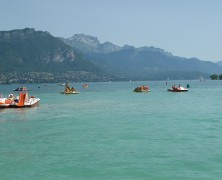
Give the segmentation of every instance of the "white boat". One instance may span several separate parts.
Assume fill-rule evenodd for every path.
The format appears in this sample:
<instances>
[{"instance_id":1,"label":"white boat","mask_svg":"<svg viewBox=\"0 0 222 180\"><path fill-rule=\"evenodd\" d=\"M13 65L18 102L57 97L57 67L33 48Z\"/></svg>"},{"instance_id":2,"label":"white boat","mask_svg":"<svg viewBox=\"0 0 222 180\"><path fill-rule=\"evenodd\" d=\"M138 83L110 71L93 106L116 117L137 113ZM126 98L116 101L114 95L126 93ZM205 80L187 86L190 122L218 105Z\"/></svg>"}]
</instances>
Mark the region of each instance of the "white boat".
<instances>
[{"instance_id":1,"label":"white boat","mask_svg":"<svg viewBox=\"0 0 222 180\"><path fill-rule=\"evenodd\" d=\"M28 96L28 92L22 93L24 92L20 92L19 96L17 98L12 94L9 95L9 98L0 98L0 108L18 108L27 107L31 107L37 104L40 100L40 98L36 98L33 96L28 97L30 96Z\"/></svg>"},{"instance_id":2,"label":"white boat","mask_svg":"<svg viewBox=\"0 0 222 180\"><path fill-rule=\"evenodd\" d=\"M189 90L187 88L181 87L175 87L171 89L168 89L168 91L175 92L187 92Z\"/></svg>"},{"instance_id":3,"label":"white boat","mask_svg":"<svg viewBox=\"0 0 222 180\"><path fill-rule=\"evenodd\" d=\"M24 106L26 107L30 107L36 105L40 100L40 98L35 98L34 96L30 96L32 97L29 97L27 101L24 102Z\"/></svg>"}]
</instances>

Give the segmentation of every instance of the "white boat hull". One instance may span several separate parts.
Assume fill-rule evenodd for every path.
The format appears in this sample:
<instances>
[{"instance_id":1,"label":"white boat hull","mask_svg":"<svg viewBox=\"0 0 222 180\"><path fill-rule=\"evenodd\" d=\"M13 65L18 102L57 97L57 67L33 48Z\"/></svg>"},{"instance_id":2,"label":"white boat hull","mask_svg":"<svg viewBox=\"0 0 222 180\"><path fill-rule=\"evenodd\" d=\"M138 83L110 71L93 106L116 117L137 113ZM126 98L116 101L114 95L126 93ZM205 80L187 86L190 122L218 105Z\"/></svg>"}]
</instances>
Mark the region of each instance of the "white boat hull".
<instances>
[{"instance_id":1,"label":"white boat hull","mask_svg":"<svg viewBox=\"0 0 222 180\"><path fill-rule=\"evenodd\" d=\"M20 93L20 96L16 99L10 99L4 98L0 98L0 108L18 108L31 107L37 104L40 100L40 98L35 98L34 96L28 97L27 93L23 94L24 93Z\"/></svg>"}]
</instances>

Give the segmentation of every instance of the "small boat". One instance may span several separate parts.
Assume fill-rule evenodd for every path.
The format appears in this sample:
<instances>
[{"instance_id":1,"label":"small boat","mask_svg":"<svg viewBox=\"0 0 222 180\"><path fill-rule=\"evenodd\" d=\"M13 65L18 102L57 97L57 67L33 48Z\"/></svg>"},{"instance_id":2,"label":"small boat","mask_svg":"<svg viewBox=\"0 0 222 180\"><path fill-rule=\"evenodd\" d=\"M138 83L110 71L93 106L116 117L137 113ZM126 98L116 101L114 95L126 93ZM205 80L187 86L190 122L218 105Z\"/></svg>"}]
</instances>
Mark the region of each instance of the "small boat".
<instances>
[{"instance_id":1,"label":"small boat","mask_svg":"<svg viewBox=\"0 0 222 180\"><path fill-rule=\"evenodd\" d=\"M16 108L31 107L37 104L40 100L39 98L35 98L34 96L30 96L29 98L28 93L29 92L22 93L24 92L20 92L19 96L17 98L12 94L10 94L8 98L0 98L0 108Z\"/></svg>"},{"instance_id":2,"label":"small boat","mask_svg":"<svg viewBox=\"0 0 222 180\"><path fill-rule=\"evenodd\" d=\"M143 85L145 86L139 86L132 91L136 92L150 92L150 91L147 85Z\"/></svg>"},{"instance_id":3,"label":"small boat","mask_svg":"<svg viewBox=\"0 0 222 180\"><path fill-rule=\"evenodd\" d=\"M66 83L65 88L65 90L60 93L63 94L79 94L78 90L77 92L76 89L74 87L70 88L68 84L69 83Z\"/></svg>"},{"instance_id":4,"label":"small boat","mask_svg":"<svg viewBox=\"0 0 222 180\"><path fill-rule=\"evenodd\" d=\"M69 91L71 92L62 91L61 94L79 94L79 92L77 91Z\"/></svg>"},{"instance_id":5,"label":"small boat","mask_svg":"<svg viewBox=\"0 0 222 180\"><path fill-rule=\"evenodd\" d=\"M83 88L88 88L88 84L83 84Z\"/></svg>"},{"instance_id":6,"label":"small boat","mask_svg":"<svg viewBox=\"0 0 222 180\"><path fill-rule=\"evenodd\" d=\"M18 88L20 87L17 88L12 90L15 91L27 91L29 90L25 87Z\"/></svg>"},{"instance_id":7,"label":"small boat","mask_svg":"<svg viewBox=\"0 0 222 180\"><path fill-rule=\"evenodd\" d=\"M132 91L137 92L152 92L149 90L141 90L135 89Z\"/></svg>"},{"instance_id":8,"label":"small boat","mask_svg":"<svg viewBox=\"0 0 222 180\"><path fill-rule=\"evenodd\" d=\"M168 91L173 92L187 92L189 90L187 88L181 87L175 87L171 89L168 89Z\"/></svg>"}]
</instances>

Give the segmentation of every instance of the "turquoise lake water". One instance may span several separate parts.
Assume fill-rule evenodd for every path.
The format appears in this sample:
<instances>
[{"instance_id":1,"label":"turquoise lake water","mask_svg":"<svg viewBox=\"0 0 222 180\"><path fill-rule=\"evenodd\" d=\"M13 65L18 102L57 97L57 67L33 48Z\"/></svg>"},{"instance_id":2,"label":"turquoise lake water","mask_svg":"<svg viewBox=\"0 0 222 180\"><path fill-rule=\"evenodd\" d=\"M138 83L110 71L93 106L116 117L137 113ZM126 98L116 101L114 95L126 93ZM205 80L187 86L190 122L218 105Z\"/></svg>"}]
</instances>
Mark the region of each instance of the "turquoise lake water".
<instances>
[{"instance_id":1,"label":"turquoise lake water","mask_svg":"<svg viewBox=\"0 0 222 180\"><path fill-rule=\"evenodd\" d=\"M41 179L91 179L95 180L118 179L122 180L137 179L222 179L222 81L208 81L204 82L194 81L168 81L168 85L163 82L123 82L101 83L89 83L89 88L82 88L82 83L69 83L73 86L81 93L77 95L63 95L59 93L65 87L52 84L46 86L33 84L24 86L30 89L29 94L41 98L40 104L34 108L16 109L0 109L0 179L32 180ZM190 84L189 92L179 93L167 92L167 88L179 83L183 86ZM0 94L7 95L20 85L0 85ZM137 93L131 92L136 86L148 84L152 91L148 93Z\"/></svg>"}]
</instances>

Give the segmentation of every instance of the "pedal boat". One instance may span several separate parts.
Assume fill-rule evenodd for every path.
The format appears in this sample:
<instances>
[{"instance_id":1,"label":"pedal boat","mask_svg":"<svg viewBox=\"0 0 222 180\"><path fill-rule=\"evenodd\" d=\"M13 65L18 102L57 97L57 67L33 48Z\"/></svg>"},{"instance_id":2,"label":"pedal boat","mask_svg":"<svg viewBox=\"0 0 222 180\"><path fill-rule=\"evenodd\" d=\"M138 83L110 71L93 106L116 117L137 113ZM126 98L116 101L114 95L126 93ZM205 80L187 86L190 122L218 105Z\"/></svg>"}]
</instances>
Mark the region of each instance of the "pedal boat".
<instances>
[{"instance_id":1,"label":"pedal boat","mask_svg":"<svg viewBox=\"0 0 222 180\"><path fill-rule=\"evenodd\" d=\"M20 92L19 96L16 98L12 96L9 98L0 98L0 108L18 108L31 107L37 104L40 100L40 98L36 98L33 96L31 96L29 97L27 92L23 93L24 92Z\"/></svg>"},{"instance_id":2,"label":"pedal boat","mask_svg":"<svg viewBox=\"0 0 222 180\"><path fill-rule=\"evenodd\" d=\"M177 88L172 89L174 88L170 89L168 89L168 91L173 92L187 92L189 90L187 88L181 87L175 87Z\"/></svg>"},{"instance_id":3,"label":"pedal boat","mask_svg":"<svg viewBox=\"0 0 222 180\"><path fill-rule=\"evenodd\" d=\"M140 86L136 88L132 91L137 92L150 92L150 89L149 91L148 86L146 87Z\"/></svg>"},{"instance_id":4,"label":"pedal boat","mask_svg":"<svg viewBox=\"0 0 222 180\"><path fill-rule=\"evenodd\" d=\"M77 91L65 92L67 91L62 91L61 94L79 94L79 92Z\"/></svg>"}]
</instances>

